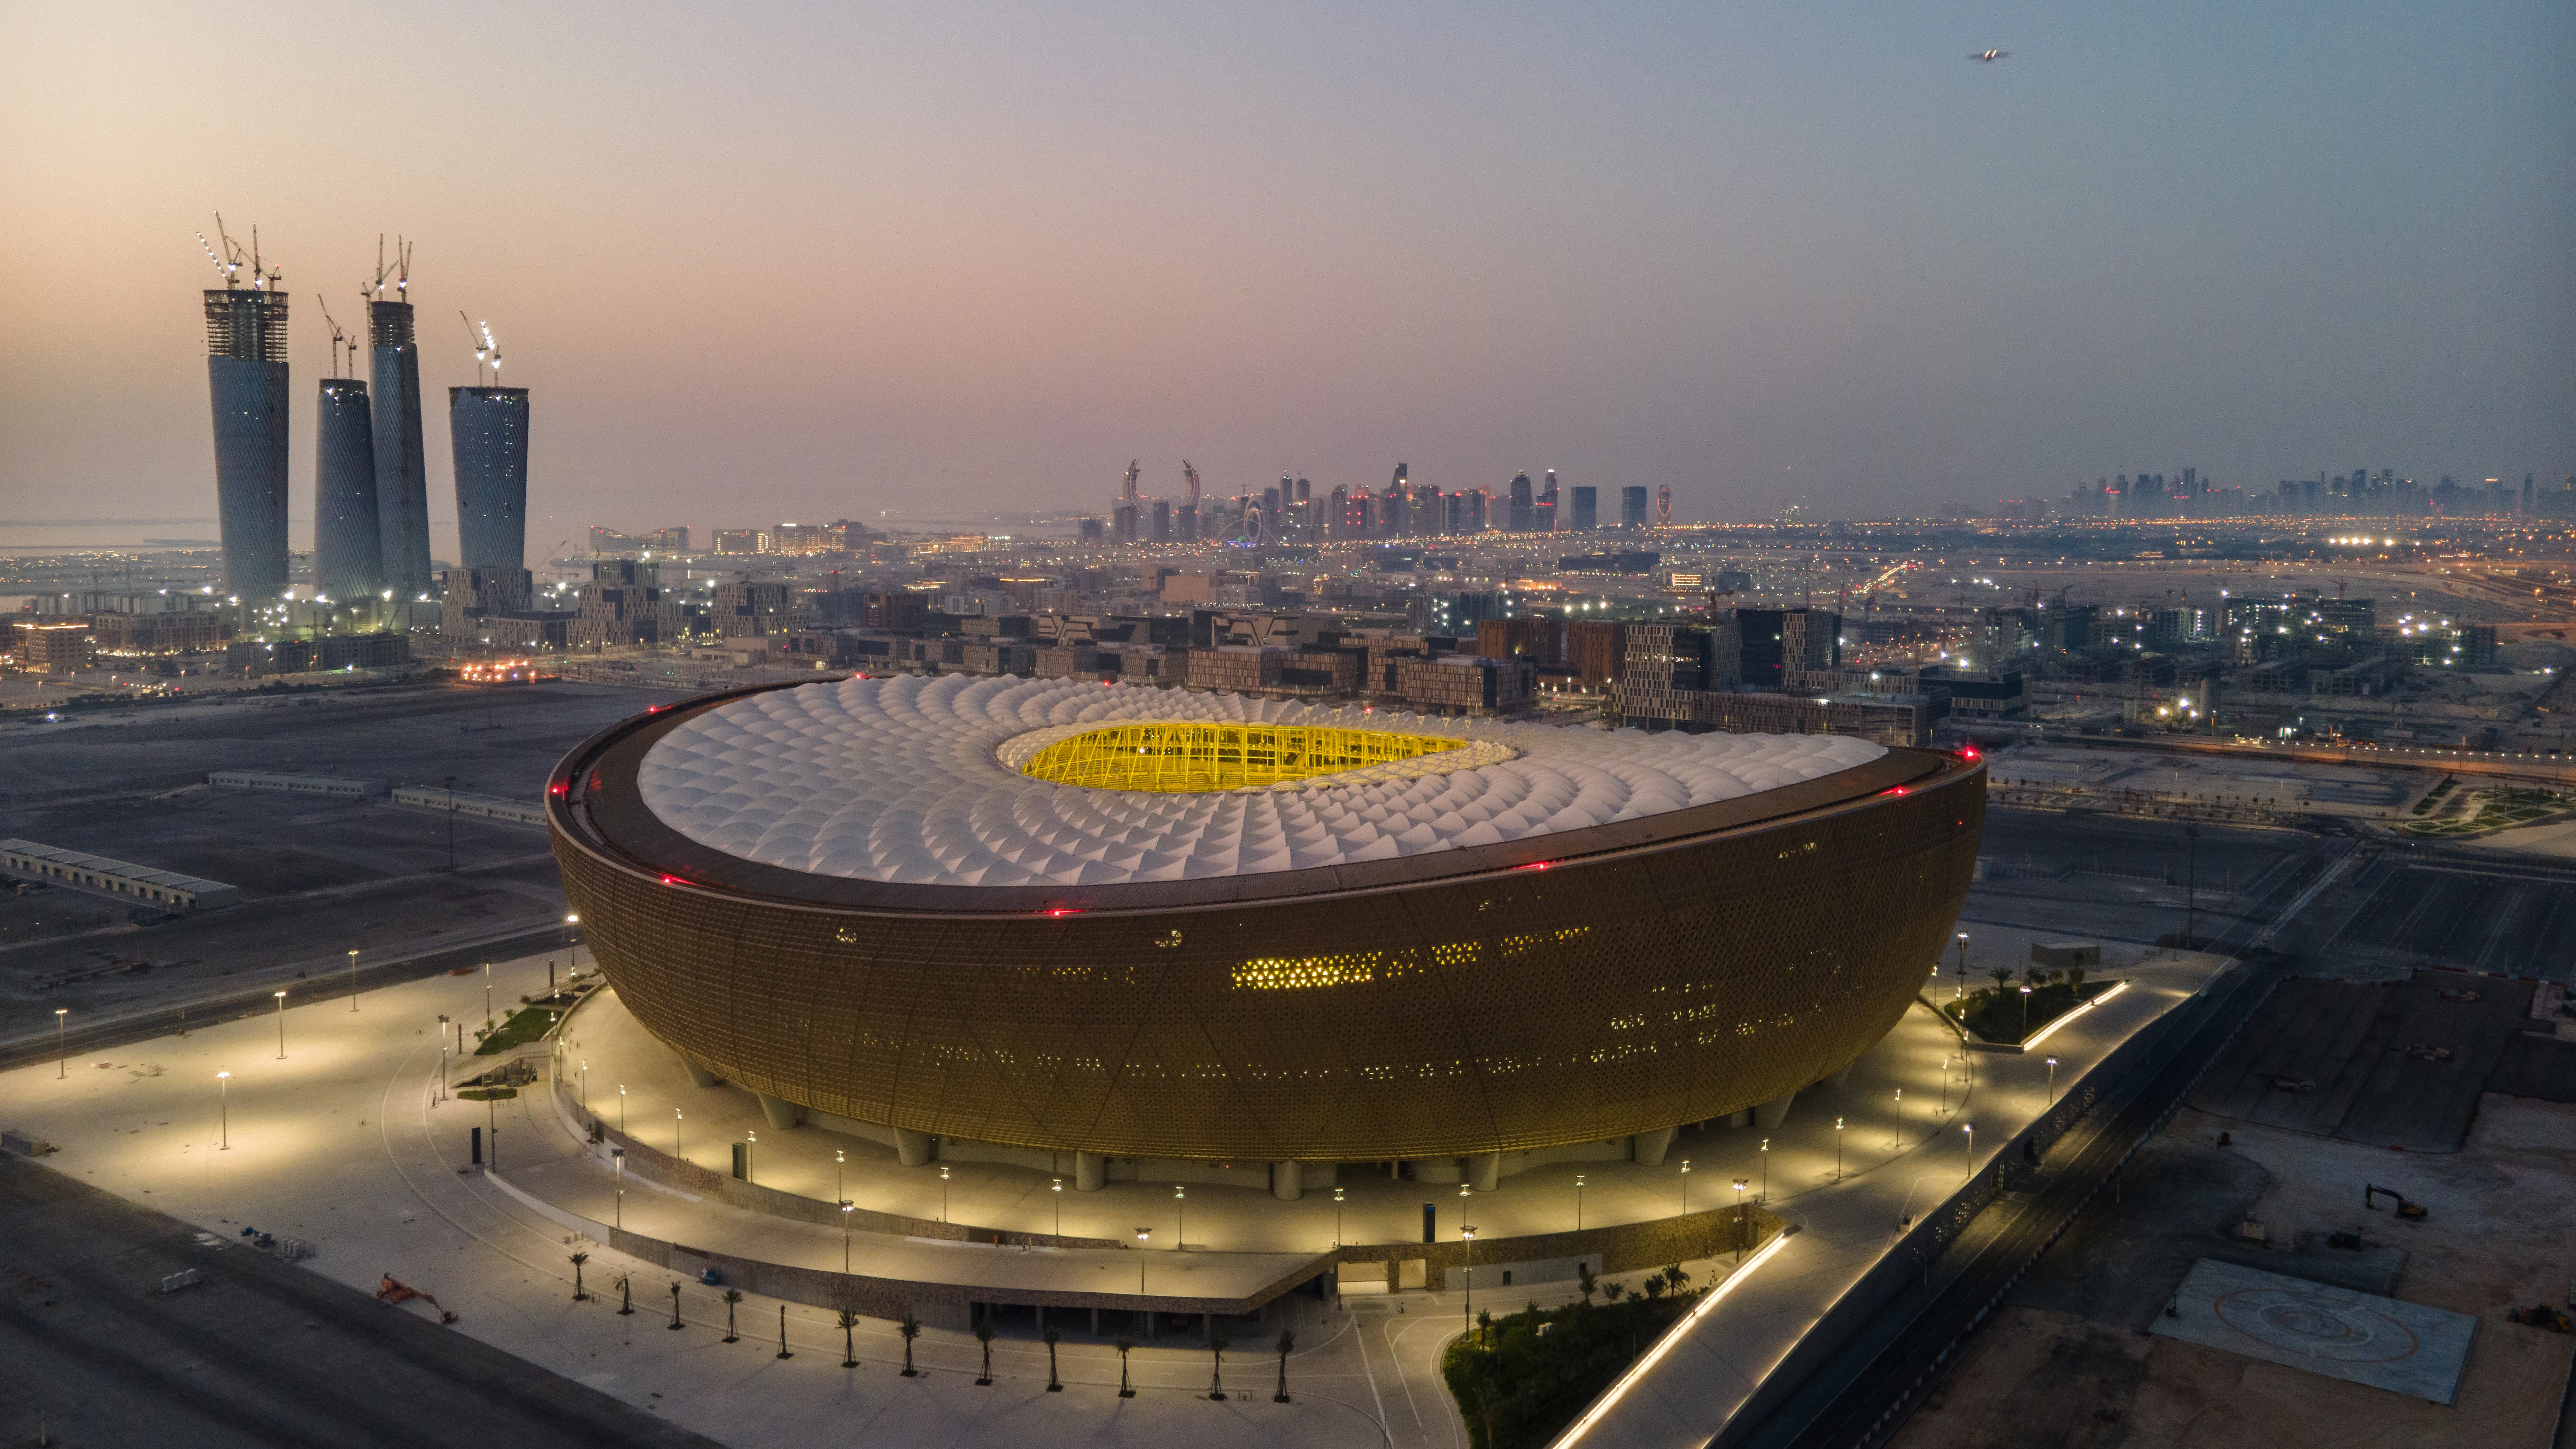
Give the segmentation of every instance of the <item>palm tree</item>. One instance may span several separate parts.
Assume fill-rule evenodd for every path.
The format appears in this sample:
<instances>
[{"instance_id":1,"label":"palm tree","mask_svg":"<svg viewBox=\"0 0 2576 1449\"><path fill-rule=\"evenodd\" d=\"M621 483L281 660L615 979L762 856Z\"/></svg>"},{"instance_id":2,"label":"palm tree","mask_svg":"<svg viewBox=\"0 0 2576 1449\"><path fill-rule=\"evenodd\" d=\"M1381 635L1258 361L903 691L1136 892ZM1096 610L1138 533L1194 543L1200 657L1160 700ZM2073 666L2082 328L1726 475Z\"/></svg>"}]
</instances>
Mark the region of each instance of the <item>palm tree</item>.
<instances>
[{"instance_id":1,"label":"palm tree","mask_svg":"<svg viewBox=\"0 0 2576 1449\"><path fill-rule=\"evenodd\" d=\"M1290 1403L1285 1381L1285 1369L1288 1358L1295 1346L1295 1337L1293 1330L1283 1329L1275 1346L1279 1357L1279 1372L1277 1389L1274 1395L1274 1403Z\"/></svg>"},{"instance_id":2,"label":"palm tree","mask_svg":"<svg viewBox=\"0 0 2576 1449\"><path fill-rule=\"evenodd\" d=\"M2015 974L2012 967L2005 966L2000 966L1990 969L1987 973L1997 984L1998 989L2012 980Z\"/></svg>"},{"instance_id":3,"label":"palm tree","mask_svg":"<svg viewBox=\"0 0 2576 1449\"><path fill-rule=\"evenodd\" d=\"M1594 1294L1599 1288L1598 1278L1587 1265L1578 1264L1578 1281L1579 1289L1584 1305L1588 1307Z\"/></svg>"},{"instance_id":4,"label":"palm tree","mask_svg":"<svg viewBox=\"0 0 2576 1449\"><path fill-rule=\"evenodd\" d=\"M861 1315L853 1309L845 1306L837 1311L836 1322L845 1332L845 1358L842 1367L853 1368L858 1366L855 1356L854 1341L854 1328Z\"/></svg>"},{"instance_id":5,"label":"palm tree","mask_svg":"<svg viewBox=\"0 0 2576 1449\"><path fill-rule=\"evenodd\" d=\"M575 1269L576 1281L575 1301L585 1301L590 1297L583 1288L582 1269L588 1260L587 1251L578 1251L571 1255L569 1261Z\"/></svg>"},{"instance_id":6,"label":"palm tree","mask_svg":"<svg viewBox=\"0 0 2576 1449\"><path fill-rule=\"evenodd\" d=\"M1478 1344L1490 1350L1492 1344L1491 1333L1493 1318L1491 1310L1480 1310L1477 1317L1478 1335Z\"/></svg>"},{"instance_id":7,"label":"palm tree","mask_svg":"<svg viewBox=\"0 0 2576 1449\"><path fill-rule=\"evenodd\" d=\"M674 1301L673 1318L668 1328L672 1330L680 1330L684 1327L680 1314L681 1284L675 1281L669 1285Z\"/></svg>"},{"instance_id":8,"label":"palm tree","mask_svg":"<svg viewBox=\"0 0 2576 1449\"><path fill-rule=\"evenodd\" d=\"M990 1386L993 1382L991 1371L991 1343L997 1333L989 1311L977 1324L973 1331L982 1346L982 1373L975 1382L978 1386Z\"/></svg>"},{"instance_id":9,"label":"palm tree","mask_svg":"<svg viewBox=\"0 0 2576 1449\"><path fill-rule=\"evenodd\" d=\"M1046 1392L1061 1392L1063 1387L1057 1375L1057 1346L1061 1333L1052 1325L1048 1325L1044 1330L1041 1336L1048 1349L1050 1368L1050 1379L1046 1388Z\"/></svg>"},{"instance_id":10,"label":"palm tree","mask_svg":"<svg viewBox=\"0 0 2576 1449\"><path fill-rule=\"evenodd\" d=\"M1659 1272L1649 1276L1641 1283L1641 1290L1644 1296L1650 1300L1660 1298L1666 1286L1665 1281Z\"/></svg>"},{"instance_id":11,"label":"palm tree","mask_svg":"<svg viewBox=\"0 0 2576 1449\"><path fill-rule=\"evenodd\" d=\"M1207 1341L1213 1357L1212 1386L1209 1400L1224 1401L1227 1397L1222 1389L1221 1376L1223 1352L1231 1341L1222 1330L1211 1327Z\"/></svg>"},{"instance_id":12,"label":"palm tree","mask_svg":"<svg viewBox=\"0 0 2576 1449\"><path fill-rule=\"evenodd\" d=\"M1128 1372L1130 1352L1134 1346L1134 1340L1130 1337L1122 1335L1114 1339L1114 1346L1121 1360L1121 1381L1118 1396L1122 1398L1130 1398L1136 1395L1130 1383Z\"/></svg>"},{"instance_id":13,"label":"palm tree","mask_svg":"<svg viewBox=\"0 0 2576 1449\"><path fill-rule=\"evenodd\" d=\"M726 1343L738 1342L738 1336L736 1326L736 1307L744 1298L740 1290L729 1288L722 1294L722 1301L727 1305L728 1317L727 1333L722 1341Z\"/></svg>"},{"instance_id":14,"label":"palm tree","mask_svg":"<svg viewBox=\"0 0 2576 1449\"><path fill-rule=\"evenodd\" d=\"M905 1348L905 1364L900 1376L918 1376L913 1361L913 1344L921 1330L921 1324L908 1308L898 1326Z\"/></svg>"},{"instance_id":15,"label":"palm tree","mask_svg":"<svg viewBox=\"0 0 2576 1449\"><path fill-rule=\"evenodd\" d=\"M618 1283L621 1294L621 1307L618 1311L620 1315L630 1315L634 1312L631 1302L631 1279L622 1275Z\"/></svg>"},{"instance_id":16,"label":"palm tree","mask_svg":"<svg viewBox=\"0 0 2576 1449\"><path fill-rule=\"evenodd\" d=\"M1626 1291L1624 1285L1615 1280L1603 1286L1603 1296L1608 1303L1615 1305Z\"/></svg>"},{"instance_id":17,"label":"palm tree","mask_svg":"<svg viewBox=\"0 0 2576 1449\"><path fill-rule=\"evenodd\" d=\"M1685 1292L1690 1287L1691 1277L1678 1263L1674 1263L1664 1270L1663 1276L1671 1292L1678 1294Z\"/></svg>"}]
</instances>

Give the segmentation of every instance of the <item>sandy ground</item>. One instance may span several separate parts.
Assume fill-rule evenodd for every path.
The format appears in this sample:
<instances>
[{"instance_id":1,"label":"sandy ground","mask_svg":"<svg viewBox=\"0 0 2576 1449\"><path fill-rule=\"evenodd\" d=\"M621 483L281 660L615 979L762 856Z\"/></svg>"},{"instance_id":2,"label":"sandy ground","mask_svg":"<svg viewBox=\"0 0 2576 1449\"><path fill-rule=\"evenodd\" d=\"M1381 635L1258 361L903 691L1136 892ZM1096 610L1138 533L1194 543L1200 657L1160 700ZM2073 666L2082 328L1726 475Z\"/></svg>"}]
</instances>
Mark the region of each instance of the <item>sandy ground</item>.
<instances>
[{"instance_id":1,"label":"sandy ground","mask_svg":"<svg viewBox=\"0 0 2576 1449\"><path fill-rule=\"evenodd\" d=\"M2474 1315L2480 1320L2455 1406L2445 1407L2224 1352L2148 1336L2137 1327L2032 1307L2005 1308L1894 1441L1905 1449L1961 1449L2034 1444L2159 1449L2163 1446L2352 1449L2406 1445L2547 1446L2559 1441L2558 1410L2576 1350L2576 1339L2509 1323L2506 1308L2567 1297L2576 1274L2576 1106L2491 1095L2484 1098L2465 1151L2445 1157L2398 1153L2237 1124L2186 1111L2167 1131L2180 1142L2207 1143L2228 1129L2233 1147L2272 1177L2252 1211L2278 1245L2292 1246L2303 1236L2358 1229L2367 1241L2402 1246L2408 1254L2394 1297ZM2395 1188L2432 1211L2421 1225L2361 1209L2364 1183Z\"/></svg>"}]
</instances>

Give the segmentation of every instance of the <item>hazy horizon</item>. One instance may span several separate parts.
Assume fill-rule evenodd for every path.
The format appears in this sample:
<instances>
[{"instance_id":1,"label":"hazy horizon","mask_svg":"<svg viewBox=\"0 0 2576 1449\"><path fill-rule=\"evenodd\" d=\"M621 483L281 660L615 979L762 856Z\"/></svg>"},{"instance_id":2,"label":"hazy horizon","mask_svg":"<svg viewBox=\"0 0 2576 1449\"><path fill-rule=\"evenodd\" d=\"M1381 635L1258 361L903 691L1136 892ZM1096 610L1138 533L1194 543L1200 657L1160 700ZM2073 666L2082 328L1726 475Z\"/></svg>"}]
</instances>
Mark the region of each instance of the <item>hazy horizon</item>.
<instances>
[{"instance_id":1,"label":"hazy horizon","mask_svg":"<svg viewBox=\"0 0 2576 1449\"><path fill-rule=\"evenodd\" d=\"M13 10L1 24L16 224L0 240L10 344L0 356L0 479L13 519L212 519L198 230L253 228L294 298L296 539L309 539L314 387L329 352L317 292L353 328L380 232L412 239L435 521L453 526L442 388L474 380L462 309L499 335L512 384L533 387L530 550L585 528L1105 508L1131 456L1152 493L1177 495L1185 456L1220 496L1300 473L1317 486L1383 487L1398 458L1418 481L1465 489L1556 466L1566 484L1671 486L1677 519L1910 514L2184 466L2248 490L2352 467L2555 482L2576 467L2574 12L2529 2L2472 6L1889 7L1205 11L1156 5L772 10L269 7L221 28L177 5Z\"/></svg>"}]
</instances>

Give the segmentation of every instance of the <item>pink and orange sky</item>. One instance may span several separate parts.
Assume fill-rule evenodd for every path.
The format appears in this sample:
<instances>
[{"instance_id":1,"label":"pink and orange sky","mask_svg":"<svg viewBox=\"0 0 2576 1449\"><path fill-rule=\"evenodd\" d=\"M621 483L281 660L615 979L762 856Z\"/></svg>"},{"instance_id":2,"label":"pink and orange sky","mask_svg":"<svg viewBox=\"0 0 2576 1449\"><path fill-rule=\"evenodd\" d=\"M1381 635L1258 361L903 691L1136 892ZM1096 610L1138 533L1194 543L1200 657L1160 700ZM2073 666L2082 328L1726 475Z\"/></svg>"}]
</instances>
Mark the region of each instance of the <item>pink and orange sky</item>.
<instances>
[{"instance_id":1,"label":"pink and orange sky","mask_svg":"<svg viewBox=\"0 0 2576 1449\"><path fill-rule=\"evenodd\" d=\"M349 325L383 231L415 240L436 519L449 520L442 387L473 379L462 307L500 336L513 382L534 388L533 546L582 528L1103 505L1130 456L1169 494L1185 455L1224 493L1278 476L1382 486L1395 460L1453 489L1554 465L1570 483L1671 485L1680 516L1742 518L1803 500L1818 516L1859 516L2064 489L2106 474L2197 466L2226 485L2384 465L2427 478L2576 472L2576 12L2562 3L1403 6L10 5L1 9L0 514L11 520L212 516L197 230L253 226L296 297L296 539L309 536L312 385L328 359L317 291Z\"/></svg>"}]
</instances>

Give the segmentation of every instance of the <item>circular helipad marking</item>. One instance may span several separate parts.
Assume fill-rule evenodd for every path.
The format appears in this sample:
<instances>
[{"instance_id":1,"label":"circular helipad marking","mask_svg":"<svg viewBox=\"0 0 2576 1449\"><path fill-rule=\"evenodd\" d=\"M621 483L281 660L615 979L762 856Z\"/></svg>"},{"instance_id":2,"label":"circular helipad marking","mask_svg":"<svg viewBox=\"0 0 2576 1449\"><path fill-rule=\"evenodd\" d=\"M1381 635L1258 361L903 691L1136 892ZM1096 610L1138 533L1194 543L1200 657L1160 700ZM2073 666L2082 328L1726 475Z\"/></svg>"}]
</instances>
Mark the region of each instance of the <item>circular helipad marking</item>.
<instances>
[{"instance_id":1,"label":"circular helipad marking","mask_svg":"<svg viewBox=\"0 0 2576 1449\"><path fill-rule=\"evenodd\" d=\"M2412 1356L2419 1346L2415 1334L2401 1322L2368 1306L2346 1302L2326 1293L2273 1288L2257 1288L2223 1294L2212 1305L2221 1322L2252 1339L2286 1353L2345 1362L2387 1362Z\"/></svg>"}]
</instances>

